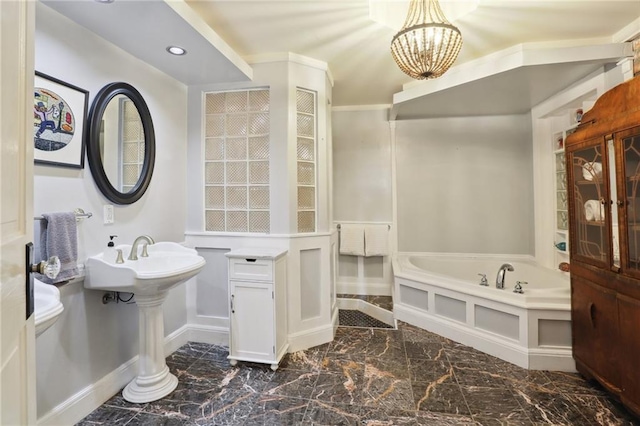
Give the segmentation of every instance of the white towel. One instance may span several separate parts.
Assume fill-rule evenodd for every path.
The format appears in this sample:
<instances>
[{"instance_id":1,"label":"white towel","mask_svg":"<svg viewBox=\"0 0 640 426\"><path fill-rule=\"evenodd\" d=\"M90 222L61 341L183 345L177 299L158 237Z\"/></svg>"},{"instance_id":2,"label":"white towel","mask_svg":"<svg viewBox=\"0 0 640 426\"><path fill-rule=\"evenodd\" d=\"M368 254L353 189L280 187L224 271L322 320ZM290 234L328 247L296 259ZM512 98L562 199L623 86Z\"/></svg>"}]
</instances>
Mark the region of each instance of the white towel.
<instances>
[{"instance_id":1,"label":"white towel","mask_svg":"<svg viewBox=\"0 0 640 426\"><path fill-rule=\"evenodd\" d=\"M600 177L602 174L602 163L598 162L586 162L582 167L583 178L588 181L593 181L595 177Z\"/></svg>"},{"instance_id":2,"label":"white towel","mask_svg":"<svg viewBox=\"0 0 640 426\"><path fill-rule=\"evenodd\" d=\"M584 204L585 214L585 219L588 221L604 221L604 212L603 205L597 200L589 200Z\"/></svg>"},{"instance_id":3,"label":"white towel","mask_svg":"<svg viewBox=\"0 0 640 426\"><path fill-rule=\"evenodd\" d=\"M389 256L388 239L388 225L367 225L364 232L365 248L365 257L378 256Z\"/></svg>"},{"instance_id":4,"label":"white towel","mask_svg":"<svg viewBox=\"0 0 640 426\"><path fill-rule=\"evenodd\" d=\"M340 254L344 255L365 256L364 247L364 226L353 224L342 224L340 228L340 246L339 250Z\"/></svg>"}]
</instances>

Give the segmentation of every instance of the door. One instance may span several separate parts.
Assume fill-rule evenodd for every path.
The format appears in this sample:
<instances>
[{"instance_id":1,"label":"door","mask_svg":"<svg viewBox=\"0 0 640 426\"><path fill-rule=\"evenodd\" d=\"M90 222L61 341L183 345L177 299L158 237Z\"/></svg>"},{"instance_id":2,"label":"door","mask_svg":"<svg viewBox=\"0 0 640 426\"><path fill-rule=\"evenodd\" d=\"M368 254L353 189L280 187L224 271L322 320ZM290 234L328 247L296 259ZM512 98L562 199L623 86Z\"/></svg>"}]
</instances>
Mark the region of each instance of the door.
<instances>
[{"instance_id":1,"label":"door","mask_svg":"<svg viewBox=\"0 0 640 426\"><path fill-rule=\"evenodd\" d=\"M638 327L640 323L640 301L622 295L618 295L620 340L625 349L620 351L620 370L625 372L622 375L622 392L621 397L626 405L631 406L633 410L636 414L640 414L640 369L637 368L637 363L640 356L640 339L638 339Z\"/></svg>"},{"instance_id":2,"label":"door","mask_svg":"<svg viewBox=\"0 0 640 426\"><path fill-rule=\"evenodd\" d=\"M571 242L570 246L572 258L602 268L609 268L610 250L610 235L609 224L611 220L608 174L607 152L602 138L584 142L578 149L573 147L567 154L568 176L568 187L570 207Z\"/></svg>"},{"instance_id":3,"label":"door","mask_svg":"<svg viewBox=\"0 0 640 426\"><path fill-rule=\"evenodd\" d=\"M639 279L640 275L640 126L616 135L616 145L619 151L618 158L618 181L619 191L617 204L620 216L622 267L623 274Z\"/></svg>"},{"instance_id":4,"label":"door","mask_svg":"<svg viewBox=\"0 0 640 426\"><path fill-rule=\"evenodd\" d=\"M231 340L230 355L238 359L250 361L261 361L270 362L275 358L274 323L274 300L272 296L273 286L269 283L231 281Z\"/></svg>"},{"instance_id":5,"label":"door","mask_svg":"<svg viewBox=\"0 0 640 426\"><path fill-rule=\"evenodd\" d=\"M25 245L32 240L33 228L33 214L32 210L33 194L33 79L34 11L35 1L0 1L0 104L0 335L0 425L28 425L36 423L35 366L35 333L33 315L26 320L25 259Z\"/></svg>"},{"instance_id":6,"label":"door","mask_svg":"<svg viewBox=\"0 0 640 426\"><path fill-rule=\"evenodd\" d=\"M620 345L618 330L618 317L616 293L586 280L573 274L571 278L572 292L572 331L573 353L575 359L585 365L614 391L619 385L619 377L618 356Z\"/></svg>"}]
</instances>

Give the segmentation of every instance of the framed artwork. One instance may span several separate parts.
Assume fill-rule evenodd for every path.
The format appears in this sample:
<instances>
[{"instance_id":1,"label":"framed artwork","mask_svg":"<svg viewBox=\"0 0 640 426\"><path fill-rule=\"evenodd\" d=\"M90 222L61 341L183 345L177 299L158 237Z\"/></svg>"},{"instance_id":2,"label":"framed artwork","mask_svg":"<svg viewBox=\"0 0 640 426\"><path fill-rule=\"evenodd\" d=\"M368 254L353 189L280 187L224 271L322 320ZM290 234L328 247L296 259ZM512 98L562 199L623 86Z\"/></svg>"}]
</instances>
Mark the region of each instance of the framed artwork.
<instances>
[{"instance_id":1,"label":"framed artwork","mask_svg":"<svg viewBox=\"0 0 640 426\"><path fill-rule=\"evenodd\" d=\"M86 136L86 121L88 105L88 91L55 78L36 71L34 82L34 118L33 123L34 145L34 157L35 163L75 168L84 168L84 143Z\"/></svg>"}]
</instances>

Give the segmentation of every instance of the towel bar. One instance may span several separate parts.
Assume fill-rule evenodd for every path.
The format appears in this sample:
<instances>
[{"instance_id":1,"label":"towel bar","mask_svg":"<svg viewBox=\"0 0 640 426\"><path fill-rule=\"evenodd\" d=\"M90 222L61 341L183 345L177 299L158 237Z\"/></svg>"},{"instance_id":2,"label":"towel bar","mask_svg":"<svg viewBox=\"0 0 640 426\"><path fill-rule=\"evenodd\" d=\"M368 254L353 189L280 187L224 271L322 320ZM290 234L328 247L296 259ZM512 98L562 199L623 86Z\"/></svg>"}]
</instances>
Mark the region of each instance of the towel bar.
<instances>
[{"instance_id":1,"label":"towel bar","mask_svg":"<svg viewBox=\"0 0 640 426\"><path fill-rule=\"evenodd\" d=\"M341 228L341 224L338 224L337 227L338 230L342 229ZM392 225L387 224L388 230L390 230L391 226Z\"/></svg>"},{"instance_id":2,"label":"towel bar","mask_svg":"<svg viewBox=\"0 0 640 426\"><path fill-rule=\"evenodd\" d=\"M83 219L92 217L93 214L90 212L86 212L82 209L77 207L74 211L74 212L76 216L76 221L80 223ZM34 220L39 221L43 221L46 219L45 218L41 216L36 216L38 217L34 217Z\"/></svg>"}]
</instances>

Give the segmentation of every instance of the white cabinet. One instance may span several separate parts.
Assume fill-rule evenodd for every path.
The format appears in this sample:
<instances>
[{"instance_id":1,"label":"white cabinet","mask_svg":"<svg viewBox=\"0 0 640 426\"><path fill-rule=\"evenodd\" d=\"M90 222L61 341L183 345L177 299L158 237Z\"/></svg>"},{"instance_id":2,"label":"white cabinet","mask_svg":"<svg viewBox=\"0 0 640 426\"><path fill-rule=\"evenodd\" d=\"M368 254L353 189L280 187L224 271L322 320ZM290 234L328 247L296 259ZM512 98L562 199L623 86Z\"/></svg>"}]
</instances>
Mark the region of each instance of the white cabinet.
<instances>
[{"instance_id":1,"label":"white cabinet","mask_svg":"<svg viewBox=\"0 0 640 426\"><path fill-rule=\"evenodd\" d=\"M265 248L257 249L242 248L227 253L229 268L229 301L230 311L229 360L233 366L239 361L246 361L271 364L271 368L275 371L288 348L287 336L286 297L286 250Z\"/></svg>"}]
</instances>

